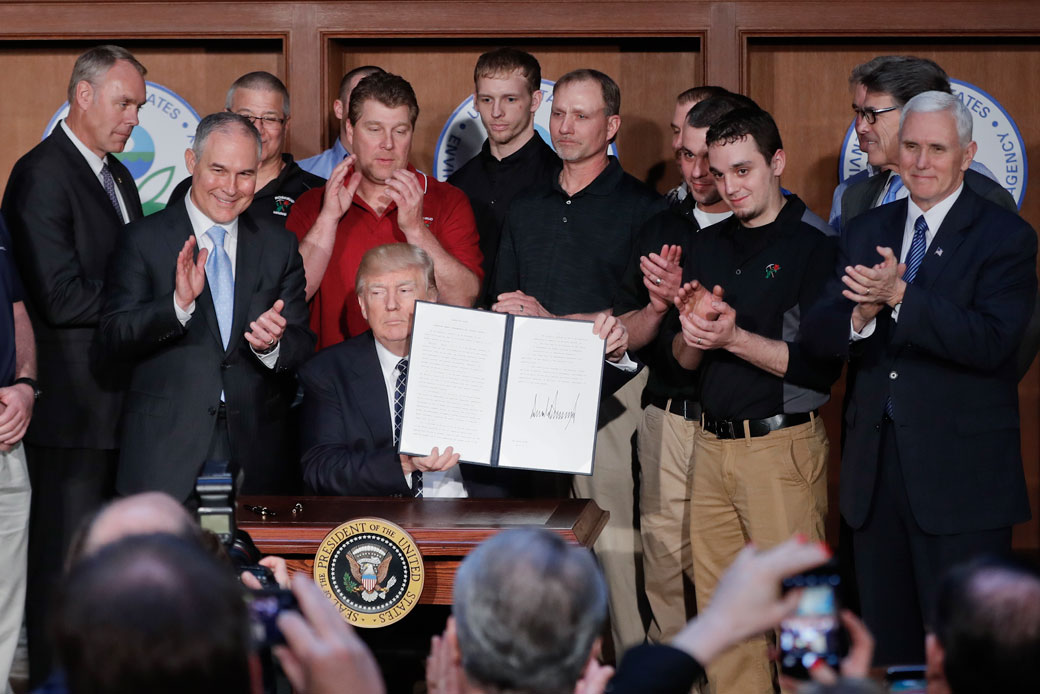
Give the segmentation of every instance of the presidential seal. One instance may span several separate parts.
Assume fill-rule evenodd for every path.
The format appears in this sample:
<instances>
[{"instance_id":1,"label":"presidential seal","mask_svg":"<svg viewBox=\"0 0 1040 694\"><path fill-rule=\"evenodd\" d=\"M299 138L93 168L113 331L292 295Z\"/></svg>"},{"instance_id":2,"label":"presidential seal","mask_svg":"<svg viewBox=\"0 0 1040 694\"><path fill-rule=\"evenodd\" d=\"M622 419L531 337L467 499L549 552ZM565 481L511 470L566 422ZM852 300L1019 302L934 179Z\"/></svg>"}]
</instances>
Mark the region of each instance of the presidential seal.
<instances>
[{"instance_id":1,"label":"presidential seal","mask_svg":"<svg viewBox=\"0 0 1040 694\"><path fill-rule=\"evenodd\" d=\"M455 171L460 168L479 152L487 136L474 102L474 96L471 92L454 110L442 130L435 147L433 170L434 176L441 181L445 181ZM534 118L534 128L536 133L552 148L549 125L552 106L554 81L544 79L540 82L543 98ZM610 143L607 153L616 157L618 151L615 143Z\"/></svg>"},{"instance_id":2,"label":"presidential seal","mask_svg":"<svg viewBox=\"0 0 1040 694\"><path fill-rule=\"evenodd\" d=\"M401 619L415 607L422 592L425 577L423 561L414 540L399 526L379 518L363 518L347 522L332 530L323 540L314 558L314 578L320 588L350 624L357 627L374 628L389 625Z\"/></svg>"},{"instance_id":3,"label":"presidential seal","mask_svg":"<svg viewBox=\"0 0 1040 694\"><path fill-rule=\"evenodd\" d=\"M1002 106L990 95L973 84L950 78L952 91L971 112L973 119L973 139L979 145L974 161L985 167L994 179L1011 194L1020 209L1022 205L1026 188L1028 167L1025 144L1016 123ZM867 169L867 157L860 149L855 131L855 119L845 135L839 160L839 180L843 181Z\"/></svg>"},{"instance_id":4,"label":"presidential seal","mask_svg":"<svg viewBox=\"0 0 1040 694\"><path fill-rule=\"evenodd\" d=\"M113 155L128 168L137 185L145 216L164 208L175 186L189 175L184 160L184 151L191 147L200 118L188 102L171 90L159 84L146 81L146 102L139 112L139 124L134 127L123 151ZM43 135L44 140L70 111L67 101L51 118Z\"/></svg>"}]
</instances>

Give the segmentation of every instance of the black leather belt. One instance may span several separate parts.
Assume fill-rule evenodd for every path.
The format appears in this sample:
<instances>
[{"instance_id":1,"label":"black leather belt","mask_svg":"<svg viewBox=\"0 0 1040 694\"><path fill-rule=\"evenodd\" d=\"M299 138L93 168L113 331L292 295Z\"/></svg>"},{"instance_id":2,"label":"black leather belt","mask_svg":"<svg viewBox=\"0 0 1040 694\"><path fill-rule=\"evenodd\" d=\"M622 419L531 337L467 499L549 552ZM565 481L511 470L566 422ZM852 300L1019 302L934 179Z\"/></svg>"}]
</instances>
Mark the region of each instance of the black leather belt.
<instances>
[{"instance_id":1,"label":"black leather belt","mask_svg":"<svg viewBox=\"0 0 1040 694\"><path fill-rule=\"evenodd\" d=\"M652 405L658 408L683 417L688 420L700 420L702 412L700 403L694 400L679 398L669 398L665 396L658 395L644 391L641 400L641 404L643 408Z\"/></svg>"},{"instance_id":2,"label":"black leather belt","mask_svg":"<svg viewBox=\"0 0 1040 694\"><path fill-rule=\"evenodd\" d=\"M746 420L751 437L762 437L773 431L810 422L812 417L818 417L818 411L814 410L810 413L779 414L765 419L739 420L731 420L717 419L705 412L703 422L704 430L716 435L720 439L727 439L744 438L745 434L744 424Z\"/></svg>"}]
</instances>

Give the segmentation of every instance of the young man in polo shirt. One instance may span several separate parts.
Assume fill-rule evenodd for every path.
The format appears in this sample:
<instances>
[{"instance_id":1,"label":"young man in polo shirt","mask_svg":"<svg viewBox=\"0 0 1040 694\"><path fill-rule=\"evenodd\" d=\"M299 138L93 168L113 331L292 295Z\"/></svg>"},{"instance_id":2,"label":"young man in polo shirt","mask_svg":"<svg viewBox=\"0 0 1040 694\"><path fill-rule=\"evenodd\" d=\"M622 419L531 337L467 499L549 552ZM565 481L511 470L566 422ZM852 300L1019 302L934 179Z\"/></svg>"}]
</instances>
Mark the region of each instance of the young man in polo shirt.
<instances>
[{"instance_id":1,"label":"young man in polo shirt","mask_svg":"<svg viewBox=\"0 0 1040 694\"><path fill-rule=\"evenodd\" d=\"M298 235L307 279L307 297L311 302L311 329L317 334L319 350L368 330L354 290L354 280L363 254L372 247L395 242L406 242L424 249L434 261L440 303L470 306L478 294L482 273L477 231L469 201L460 190L416 170L408 161L419 108L411 85L398 75L377 72L361 80L351 93L347 129L348 146L352 154L335 167L326 187L305 193L292 208L286 227Z\"/></svg>"},{"instance_id":2,"label":"young man in polo shirt","mask_svg":"<svg viewBox=\"0 0 1040 694\"><path fill-rule=\"evenodd\" d=\"M701 230L689 258L684 258L683 285L678 296L680 325L674 325L673 355L686 370L699 368L703 429L696 434L690 522L697 604L707 606L721 574L749 541L764 549L798 533L822 541L827 507L826 470L829 442L816 410L828 400L830 386L840 372L841 363L809 357L796 344L800 319L820 295L836 261L836 243L804 220L805 205L795 196L783 196L779 181L787 160L775 122L769 114L757 108L740 108L725 115L710 127L706 136L710 167L721 195L735 213L729 219ZM713 691L720 693L764 694L773 692L773 666L767 657L765 637L756 637L729 651L708 669Z\"/></svg>"}]
</instances>

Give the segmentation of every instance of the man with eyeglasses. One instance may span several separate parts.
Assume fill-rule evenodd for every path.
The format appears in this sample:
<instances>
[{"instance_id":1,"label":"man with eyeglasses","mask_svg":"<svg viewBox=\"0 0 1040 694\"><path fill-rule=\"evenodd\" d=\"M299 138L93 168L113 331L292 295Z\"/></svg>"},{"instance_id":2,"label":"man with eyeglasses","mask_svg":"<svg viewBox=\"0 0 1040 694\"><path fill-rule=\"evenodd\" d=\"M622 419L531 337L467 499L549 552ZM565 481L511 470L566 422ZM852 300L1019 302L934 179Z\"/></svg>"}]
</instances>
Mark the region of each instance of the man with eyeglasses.
<instances>
[{"instance_id":1,"label":"man with eyeglasses","mask_svg":"<svg viewBox=\"0 0 1040 694\"><path fill-rule=\"evenodd\" d=\"M254 126L260 135L262 147L261 160L256 176L256 192L252 203L245 213L262 223L273 221L283 227L294 202L305 192L325 185L325 179L302 169L290 153L284 151L290 113L290 96L284 83L273 74L263 71L254 71L239 77L229 88L225 103L225 110L246 117ZM168 205L181 201L191 186L190 177L180 183L171 194Z\"/></svg>"},{"instance_id":2,"label":"man with eyeglasses","mask_svg":"<svg viewBox=\"0 0 1040 694\"><path fill-rule=\"evenodd\" d=\"M853 98L852 109L856 116L855 127L861 150L865 153L870 168L839 184L834 193L829 221L832 227L841 234L851 219L874 207L907 197L908 193L898 171L899 140L898 130L901 111L904 104L918 94L928 91L952 93L949 79L943 68L931 60L908 56L880 56L853 68L849 80ZM1017 214L1017 207L1011 195L997 183L992 173L981 163L973 161L965 176L965 184L981 196Z\"/></svg>"}]
</instances>

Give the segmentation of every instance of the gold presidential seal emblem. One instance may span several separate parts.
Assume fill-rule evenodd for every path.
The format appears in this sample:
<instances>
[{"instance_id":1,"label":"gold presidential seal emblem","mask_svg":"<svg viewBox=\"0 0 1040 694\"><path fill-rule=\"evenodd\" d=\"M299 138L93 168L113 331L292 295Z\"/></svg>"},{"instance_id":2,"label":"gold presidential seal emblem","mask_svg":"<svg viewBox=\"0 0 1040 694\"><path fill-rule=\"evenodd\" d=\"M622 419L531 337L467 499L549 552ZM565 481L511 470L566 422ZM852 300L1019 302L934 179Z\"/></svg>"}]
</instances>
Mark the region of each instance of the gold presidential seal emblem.
<instances>
[{"instance_id":1,"label":"gold presidential seal emblem","mask_svg":"<svg viewBox=\"0 0 1040 694\"><path fill-rule=\"evenodd\" d=\"M314 578L320 588L351 625L364 628L382 627L400 620L416 606L422 591L425 577L423 562L415 541L399 526L379 518L361 518L344 523L333 530L324 538L314 558Z\"/></svg>"}]
</instances>

